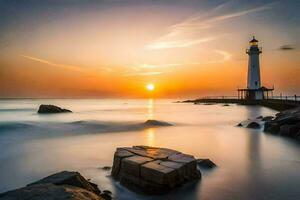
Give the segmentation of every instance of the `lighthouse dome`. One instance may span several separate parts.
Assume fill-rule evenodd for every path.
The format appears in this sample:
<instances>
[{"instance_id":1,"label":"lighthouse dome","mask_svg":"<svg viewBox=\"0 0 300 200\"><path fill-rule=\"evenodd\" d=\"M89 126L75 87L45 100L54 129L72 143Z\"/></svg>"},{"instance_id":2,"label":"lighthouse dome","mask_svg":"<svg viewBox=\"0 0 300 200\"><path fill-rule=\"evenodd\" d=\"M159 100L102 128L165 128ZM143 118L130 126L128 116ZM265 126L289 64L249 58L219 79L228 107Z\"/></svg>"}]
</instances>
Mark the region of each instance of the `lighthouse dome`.
<instances>
[{"instance_id":1,"label":"lighthouse dome","mask_svg":"<svg viewBox=\"0 0 300 200\"><path fill-rule=\"evenodd\" d=\"M253 46L257 46L258 44L258 39L257 41L253 35L253 39L249 41L250 45Z\"/></svg>"}]
</instances>

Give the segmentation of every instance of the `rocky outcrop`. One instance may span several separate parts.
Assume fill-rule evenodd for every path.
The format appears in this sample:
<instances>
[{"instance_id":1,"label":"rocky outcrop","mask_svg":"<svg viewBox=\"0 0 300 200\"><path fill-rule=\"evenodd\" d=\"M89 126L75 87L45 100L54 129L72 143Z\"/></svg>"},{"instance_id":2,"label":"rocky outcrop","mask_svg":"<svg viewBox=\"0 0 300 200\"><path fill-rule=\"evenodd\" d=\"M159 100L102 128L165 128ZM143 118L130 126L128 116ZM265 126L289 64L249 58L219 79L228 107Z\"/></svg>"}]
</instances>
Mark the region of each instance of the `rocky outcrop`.
<instances>
[{"instance_id":1,"label":"rocky outcrop","mask_svg":"<svg viewBox=\"0 0 300 200\"><path fill-rule=\"evenodd\" d=\"M46 199L65 200L107 200L111 199L111 196L105 192L105 193L100 191L97 185L88 181L78 172L63 171L58 173L51 175L33 183L29 184L25 187L11 191L0 194L0 200L4 199L11 200L27 199L42 200Z\"/></svg>"},{"instance_id":2,"label":"rocky outcrop","mask_svg":"<svg viewBox=\"0 0 300 200\"><path fill-rule=\"evenodd\" d=\"M235 126L239 127L244 127L252 129L260 129L263 123L260 119L263 119L261 118L256 118L255 120L251 120L249 119L245 121L241 122Z\"/></svg>"},{"instance_id":3,"label":"rocky outcrop","mask_svg":"<svg viewBox=\"0 0 300 200\"><path fill-rule=\"evenodd\" d=\"M97 185L86 180L80 173L71 171L63 171L58 173L57 173L44 178L40 180L30 184L27 185L29 186L43 184L65 185L69 185L85 189L92 192L96 194L100 194L101 192L98 188L98 186Z\"/></svg>"},{"instance_id":4,"label":"rocky outcrop","mask_svg":"<svg viewBox=\"0 0 300 200\"><path fill-rule=\"evenodd\" d=\"M103 198L87 190L81 188L68 185L59 185L59 186L52 184L42 184L40 185L34 185L25 187L11 191L1 194L0 195L0 200L104 200Z\"/></svg>"},{"instance_id":5,"label":"rocky outcrop","mask_svg":"<svg viewBox=\"0 0 300 200\"><path fill-rule=\"evenodd\" d=\"M259 123L254 121L252 122L251 122L246 126L247 128L258 129L261 127Z\"/></svg>"},{"instance_id":6,"label":"rocky outcrop","mask_svg":"<svg viewBox=\"0 0 300 200\"><path fill-rule=\"evenodd\" d=\"M144 122L144 125L149 126L173 126L173 125L167 122L155 120L146 120L148 121Z\"/></svg>"},{"instance_id":7,"label":"rocky outcrop","mask_svg":"<svg viewBox=\"0 0 300 200\"><path fill-rule=\"evenodd\" d=\"M199 167L206 168L213 168L218 166L214 163L214 162L209 159L197 159L197 164Z\"/></svg>"},{"instance_id":8,"label":"rocky outcrop","mask_svg":"<svg viewBox=\"0 0 300 200\"><path fill-rule=\"evenodd\" d=\"M243 127L242 123L240 123L235 126L239 127Z\"/></svg>"},{"instance_id":9,"label":"rocky outcrop","mask_svg":"<svg viewBox=\"0 0 300 200\"><path fill-rule=\"evenodd\" d=\"M271 116L265 116L264 118L263 116L261 120L264 121L269 121L273 119L275 117Z\"/></svg>"},{"instance_id":10,"label":"rocky outcrop","mask_svg":"<svg viewBox=\"0 0 300 200\"><path fill-rule=\"evenodd\" d=\"M99 168L105 171L110 171L112 167L110 166L102 166L104 167Z\"/></svg>"},{"instance_id":11,"label":"rocky outcrop","mask_svg":"<svg viewBox=\"0 0 300 200\"><path fill-rule=\"evenodd\" d=\"M276 117L273 119L265 122L265 124L264 131L267 132L280 135L285 136L296 138L300 140L300 107L293 109L284 111L276 114Z\"/></svg>"},{"instance_id":12,"label":"rocky outcrop","mask_svg":"<svg viewBox=\"0 0 300 200\"><path fill-rule=\"evenodd\" d=\"M57 106L53 105L45 105L43 104L39 106L38 113L41 114L48 114L61 113L65 113L72 112L72 111L67 109L61 108Z\"/></svg>"},{"instance_id":13,"label":"rocky outcrop","mask_svg":"<svg viewBox=\"0 0 300 200\"><path fill-rule=\"evenodd\" d=\"M197 160L192 156L173 150L165 148L160 148L144 146L136 146L130 147L117 148L117 149L114 155L114 161L112 171L112 176L122 184L134 190L154 194L159 193L163 193L186 182L199 179L201 178L201 173L197 169Z\"/></svg>"}]
</instances>

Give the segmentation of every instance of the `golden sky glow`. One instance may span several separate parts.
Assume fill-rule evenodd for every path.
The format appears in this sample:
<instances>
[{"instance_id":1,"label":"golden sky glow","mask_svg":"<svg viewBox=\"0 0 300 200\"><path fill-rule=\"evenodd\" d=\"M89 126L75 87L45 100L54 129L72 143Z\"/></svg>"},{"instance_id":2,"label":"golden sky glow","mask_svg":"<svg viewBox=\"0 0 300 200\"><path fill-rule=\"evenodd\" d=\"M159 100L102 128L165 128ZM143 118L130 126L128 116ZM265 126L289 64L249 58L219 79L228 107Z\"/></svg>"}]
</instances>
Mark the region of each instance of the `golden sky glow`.
<instances>
[{"instance_id":1,"label":"golden sky glow","mask_svg":"<svg viewBox=\"0 0 300 200\"><path fill-rule=\"evenodd\" d=\"M152 82L156 88L151 92L152 97L196 97L206 95L234 95L237 87L244 87L246 83L247 57L245 50L252 35L255 35L263 49L261 57L262 83L268 87L275 85L276 93L285 92L289 94L300 93L299 25L299 14L296 8L299 3L289 0L284 3L270 0L264 1L192 1L188 2L174 1L118 1L92 0L85 4L80 1L71 4L66 1L45 1L33 4L24 2L15 5L6 0L0 3L1 14L0 75L0 97L149 97L149 88L144 86Z\"/></svg>"}]
</instances>

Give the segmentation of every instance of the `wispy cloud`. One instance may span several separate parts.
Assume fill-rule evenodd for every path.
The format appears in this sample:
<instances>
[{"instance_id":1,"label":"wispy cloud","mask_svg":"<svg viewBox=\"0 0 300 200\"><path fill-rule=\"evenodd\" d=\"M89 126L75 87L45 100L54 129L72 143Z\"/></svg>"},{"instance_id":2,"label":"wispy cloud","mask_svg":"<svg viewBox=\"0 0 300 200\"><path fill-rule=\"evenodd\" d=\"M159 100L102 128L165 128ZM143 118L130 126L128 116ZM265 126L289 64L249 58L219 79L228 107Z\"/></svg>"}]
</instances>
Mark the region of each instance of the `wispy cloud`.
<instances>
[{"instance_id":1,"label":"wispy cloud","mask_svg":"<svg viewBox=\"0 0 300 200\"><path fill-rule=\"evenodd\" d=\"M151 72L143 72L129 73L123 75L125 76L146 76L159 75L164 73L165 72L158 71L155 71Z\"/></svg>"},{"instance_id":2,"label":"wispy cloud","mask_svg":"<svg viewBox=\"0 0 300 200\"><path fill-rule=\"evenodd\" d=\"M172 72L175 66L176 67L181 66L181 64L179 63L174 63L158 64L140 63L137 62L137 63L128 68L132 70L133 71L128 71L123 74L125 76L150 76L159 75Z\"/></svg>"},{"instance_id":3,"label":"wispy cloud","mask_svg":"<svg viewBox=\"0 0 300 200\"><path fill-rule=\"evenodd\" d=\"M208 37L200 31L208 30L223 21L232 19L248 15L254 13L270 9L277 3L266 4L261 6L247 9L243 10L228 12L221 15L217 15L229 2L225 2L227 3L221 4L213 9L204 16L203 13L194 15L176 24L172 25L167 28L168 32L160 37L156 40L145 47L148 49L160 49L181 48L188 47L217 39L221 35L210 36ZM211 35L211 32L208 33Z\"/></svg>"},{"instance_id":4,"label":"wispy cloud","mask_svg":"<svg viewBox=\"0 0 300 200\"><path fill-rule=\"evenodd\" d=\"M192 40L174 41L158 41L148 45L147 46L146 48L151 49L164 49L175 48L179 48L188 47L193 45L202 43L210 41L214 39L214 37L210 37L206 38Z\"/></svg>"},{"instance_id":5,"label":"wispy cloud","mask_svg":"<svg viewBox=\"0 0 300 200\"><path fill-rule=\"evenodd\" d=\"M71 65L69 65L57 63L43 59L26 55L20 55L20 56L29 60L30 60L41 63L47 65L62 68L62 69L74 71L82 73L96 75L94 74L98 72L96 72L90 69L87 69L83 67ZM112 69L108 67L102 67L101 69L108 72L112 71Z\"/></svg>"},{"instance_id":6,"label":"wispy cloud","mask_svg":"<svg viewBox=\"0 0 300 200\"><path fill-rule=\"evenodd\" d=\"M143 69L160 69L174 67L181 65L182 64L176 63L160 64L150 64L145 63L141 64L137 64L131 68L135 70L135 71L139 71Z\"/></svg>"},{"instance_id":7,"label":"wispy cloud","mask_svg":"<svg viewBox=\"0 0 300 200\"><path fill-rule=\"evenodd\" d=\"M230 60L232 57L232 56L229 52L222 50L215 50L216 53L220 54L223 58L217 62L222 62Z\"/></svg>"},{"instance_id":8,"label":"wispy cloud","mask_svg":"<svg viewBox=\"0 0 300 200\"><path fill-rule=\"evenodd\" d=\"M69 70L82 72L86 72L87 71L81 68L83 67L81 67L70 65L61 64L52 62L47 60L34 57L25 55L20 55L20 56L25 58L29 60L30 60L44 64L51 66L58 67Z\"/></svg>"},{"instance_id":9,"label":"wispy cloud","mask_svg":"<svg viewBox=\"0 0 300 200\"><path fill-rule=\"evenodd\" d=\"M214 17L211 19L207 21L209 22L216 22L226 20L233 18L239 17L253 13L270 9L273 7L274 3L270 3L262 6L250 9L234 12L227 14Z\"/></svg>"}]
</instances>

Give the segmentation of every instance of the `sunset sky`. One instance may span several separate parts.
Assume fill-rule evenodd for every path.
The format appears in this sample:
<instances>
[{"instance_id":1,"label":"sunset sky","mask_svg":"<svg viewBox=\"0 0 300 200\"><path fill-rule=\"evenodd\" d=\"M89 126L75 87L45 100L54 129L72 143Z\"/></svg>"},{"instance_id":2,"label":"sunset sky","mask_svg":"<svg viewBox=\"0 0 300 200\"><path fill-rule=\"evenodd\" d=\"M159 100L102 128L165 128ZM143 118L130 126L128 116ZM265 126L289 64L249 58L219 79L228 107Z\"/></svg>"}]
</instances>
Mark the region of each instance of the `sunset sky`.
<instances>
[{"instance_id":1,"label":"sunset sky","mask_svg":"<svg viewBox=\"0 0 300 200\"><path fill-rule=\"evenodd\" d=\"M245 51L248 46L248 41L255 35L263 49L261 56L261 69L263 85L270 87L275 86L275 93L300 94L300 1L296 0L232 0L228 1L222 0L0 0L0 97L147 97L173 98L178 97L195 97L209 95L235 95L237 87L246 87L247 56ZM152 83L156 88L152 91L148 91L146 85Z\"/></svg>"}]
</instances>

